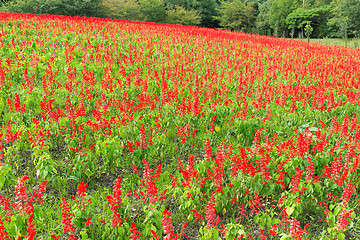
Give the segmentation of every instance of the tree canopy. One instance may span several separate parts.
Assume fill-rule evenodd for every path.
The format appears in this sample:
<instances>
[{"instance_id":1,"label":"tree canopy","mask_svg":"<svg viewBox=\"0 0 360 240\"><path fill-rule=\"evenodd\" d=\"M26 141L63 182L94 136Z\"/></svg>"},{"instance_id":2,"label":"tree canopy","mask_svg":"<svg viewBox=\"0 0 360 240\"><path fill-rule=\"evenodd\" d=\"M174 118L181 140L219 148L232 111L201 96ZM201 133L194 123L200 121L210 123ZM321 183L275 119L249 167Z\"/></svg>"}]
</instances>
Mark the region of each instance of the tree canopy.
<instances>
[{"instance_id":1,"label":"tree canopy","mask_svg":"<svg viewBox=\"0 0 360 240\"><path fill-rule=\"evenodd\" d=\"M220 22L220 26L233 30L242 31L250 31L251 27L254 23L255 19L255 11L254 4L249 2L245 2L242 0L235 0L231 1L222 1L218 10L220 15L214 18Z\"/></svg>"}]
</instances>

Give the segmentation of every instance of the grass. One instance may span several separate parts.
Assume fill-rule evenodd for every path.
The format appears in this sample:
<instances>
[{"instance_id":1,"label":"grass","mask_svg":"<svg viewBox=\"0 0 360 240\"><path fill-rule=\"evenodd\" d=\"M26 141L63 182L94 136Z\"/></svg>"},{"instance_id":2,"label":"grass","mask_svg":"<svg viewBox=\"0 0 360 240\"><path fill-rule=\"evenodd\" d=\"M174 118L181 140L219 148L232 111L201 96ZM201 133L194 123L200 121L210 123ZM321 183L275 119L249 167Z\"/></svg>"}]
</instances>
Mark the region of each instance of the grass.
<instances>
[{"instance_id":1,"label":"grass","mask_svg":"<svg viewBox=\"0 0 360 240\"><path fill-rule=\"evenodd\" d=\"M356 38L348 38L346 42L344 38L324 38L320 39L312 38L314 39L310 39L310 42L320 43L321 44L331 46L335 45L336 46L342 46L354 49L356 49L360 48L360 39ZM306 37L302 39L297 39L300 40L307 41Z\"/></svg>"}]
</instances>

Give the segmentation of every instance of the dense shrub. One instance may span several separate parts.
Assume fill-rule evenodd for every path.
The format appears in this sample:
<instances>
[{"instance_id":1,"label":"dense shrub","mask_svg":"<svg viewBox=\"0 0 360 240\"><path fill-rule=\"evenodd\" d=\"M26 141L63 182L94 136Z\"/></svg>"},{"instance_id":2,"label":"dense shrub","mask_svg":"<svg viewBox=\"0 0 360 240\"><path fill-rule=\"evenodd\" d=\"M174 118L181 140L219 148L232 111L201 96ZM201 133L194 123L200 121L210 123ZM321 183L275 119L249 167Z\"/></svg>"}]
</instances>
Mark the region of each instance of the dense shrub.
<instances>
[{"instance_id":1,"label":"dense shrub","mask_svg":"<svg viewBox=\"0 0 360 240\"><path fill-rule=\"evenodd\" d=\"M178 5L176 5L174 9L169 10L168 13L167 23L176 24L187 25L191 26L199 25L201 21L201 19L199 13L193 10L187 10L184 8Z\"/></svg>"}]
</instances>

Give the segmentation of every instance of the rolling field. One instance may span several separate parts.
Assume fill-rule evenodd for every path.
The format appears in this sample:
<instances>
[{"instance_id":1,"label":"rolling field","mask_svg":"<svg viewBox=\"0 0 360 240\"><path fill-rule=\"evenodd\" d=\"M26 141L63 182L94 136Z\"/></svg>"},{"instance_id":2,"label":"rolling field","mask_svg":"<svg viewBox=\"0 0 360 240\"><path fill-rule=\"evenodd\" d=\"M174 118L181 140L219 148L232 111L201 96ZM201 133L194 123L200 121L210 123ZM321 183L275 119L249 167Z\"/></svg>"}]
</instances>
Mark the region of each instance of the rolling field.
<instances>
[{"instance_id":1,"label":"rolling field","mask_svg":"<svg viewBox=\"0 0 360 240\"><path fill-rule=\"evenodd\" d=\"M360 235L360 170L359 166L360 154L360 50L204 28L92 18L0 13L0 239L241 239L358 239Z\"/></svg>"}]
</instances>

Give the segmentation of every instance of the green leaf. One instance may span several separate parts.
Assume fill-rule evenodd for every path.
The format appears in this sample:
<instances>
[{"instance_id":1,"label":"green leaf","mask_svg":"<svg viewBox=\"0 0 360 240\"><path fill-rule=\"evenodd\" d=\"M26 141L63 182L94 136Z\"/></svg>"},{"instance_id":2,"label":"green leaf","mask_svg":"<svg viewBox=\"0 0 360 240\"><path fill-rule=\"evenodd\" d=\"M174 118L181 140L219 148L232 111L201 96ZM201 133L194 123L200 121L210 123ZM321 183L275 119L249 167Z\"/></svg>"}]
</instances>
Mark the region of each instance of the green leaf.
<instances>
[{"instance_id":1,"label":"green leaf","mask_svg":"<svg viewBox=\"0 0 360 240\"><path fill-rule=\"evenodd\" d=\"M93 175L93 171L92 173L88 168L85 172L85 173L87 177L91 177Z\"/></svg>"},{"instance_id":2,"label":"green leaf","mask_svg":"<svg viewBox=\"0 0 360 240\"><path fill-rule=\"evenodd\" d=\"M342 207L341 206L337 206L334 211L334 215L338 215L338 214L340 211Z\"/></svg>"},{"instance_id":3,"label":"green leaf","mask_svg":"<svg viewBox=\"0 0 360 240\"><path fill-rule=\"evenodd\" d=\"M241 236L242 235L246 235L245 231L241 229L240 230L239 229L237 233Z\"/></svg>"},{"instance_id":4,"label":"green leaf","mask_svg":"<svg viewBox=\"0 0 360 240\"><path fill-rule=\"evenodd\" d=\"M338 236L338 240L346 239L345 238L345 237L344 233L339 233Z\"/></svg>"},{"instance_id":5,"label":"green leaf","mask_svg":"<svg viewBox=\"0 0 360 240\"><path fill-rule=\"evenodd\" d=\"M281 223L281 221L282 220L278 219L274 218L276 219L272 219L271 224L272 225Z\"/></svg>"},{"instance_id":6,"label":"green leaf","mask_svg":"<svg viewBox=\"0 0 360 240\"><path fill-rule=\"evenodd\" d=\"M87 240L88 238L88 233L87 235L86 230L80 232L81 238L83 240Z\"/></svg>"},{"instance_id":7,"label":"green leaf","mask_svg":"<svg viewBox=\"0 0 360 240\"><path fill-rule=\"evenodd\" d=\"M259 216L257 214L254 218L254 222L257 223L259 222Z\"/></svg>"},{"instance_id":8,"label":"green leaf","mask_svg":"<svg viewBox=\"0 0 360 240\"><path fill-rule=\"evenodd\" d=\"M0 176L0 190L1 190L6 180L5 176Z\"/></svg>"},{"instance_id":9,"label":"green leaf","mask_svg":"<svg viewBox=\"0 0 360 240\"><path fill-rule=\"evenodd\" d=\"M292 236L288 234L283 233L279 235L281 236L280 240L283 240L292 239Z\"/></svg>"},{"instance_id":10,"label":"green leaf","mask_svg":"<svg viewBox=\"0 0 360 240\"><path fill-rule=\"evenodd\" d=\"M294 208L292 207L286 207L286 212L289 217L294 211Z\"/></svg>"},{"instance_id":11,"label":"green leaf","mask_svg":"<svg viewBox=\"0 0 360 240\"><path fill-rule=\"evenodd\" d=\"M270 225L271 225L271 222L272 220L270 216L267 216L266 221L267 219L267 224Z\"/></svg>"}]
</instances>

